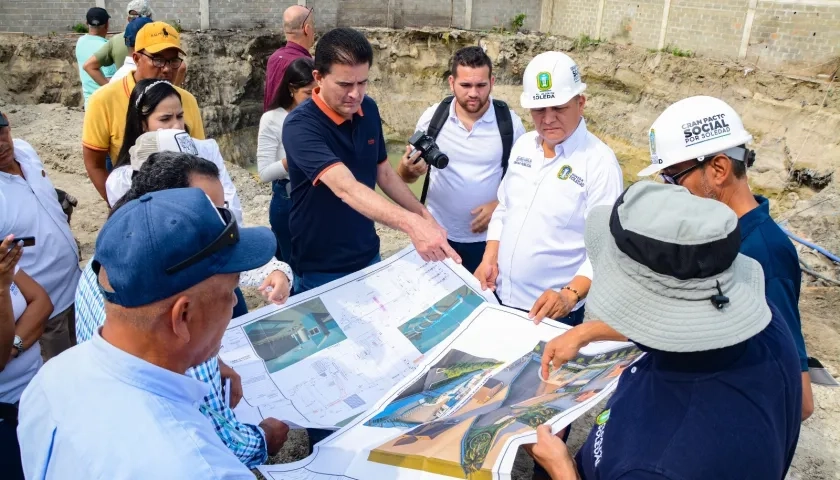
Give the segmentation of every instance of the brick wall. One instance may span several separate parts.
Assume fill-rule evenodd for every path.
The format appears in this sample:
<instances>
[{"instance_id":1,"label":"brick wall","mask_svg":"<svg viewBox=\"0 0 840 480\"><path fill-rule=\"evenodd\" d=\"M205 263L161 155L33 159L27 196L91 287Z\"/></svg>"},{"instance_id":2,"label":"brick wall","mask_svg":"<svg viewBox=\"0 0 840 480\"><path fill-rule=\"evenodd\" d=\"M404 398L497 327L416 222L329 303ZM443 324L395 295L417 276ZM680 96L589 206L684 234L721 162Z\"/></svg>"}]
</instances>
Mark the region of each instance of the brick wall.
<instances>
[{"instance_id":1,"label":"brick wall","mask_svg":"<svg viewBox=\"0 0 840 480\"><path fill-rule=\"evenodd\" d=\"M840 1L837 6L825 5L807 5L766 1L759 1L751 32L751 40L747 58L762 66L775 67L784 63L797 63L816 64L840 58ZM806 74L831 73L837 64L815 66L802 72Z\"/></svg>"},{"instance_id":2,"label":"brick wall","mask_svg":"<svg viewBox=\"0 0 840 480\"><path fill-rule=\"evenodd\" d=\"M749 0L717 0L713 3L706 0L672 0L665 43L684 49L689 49L695 52L716 57L736 58L739 52Z\"/></svg>"},{"instance_id":3,"label":"brick wall","mask_svg":"<svg viewBox=\"0 0 840 480\"><path fill-rule=\"evenodd\" d=\"M575 38L583 34L588 35L593 38L596 36L597 24L597 20L598 2L591 0L557 0L548 8L551 17L548 21L549 29L550 33L555 33L569 37Z\"/></svg>"},{"instance_id":4,"label":"brick wall","mask_svg":"<svg viewBox=\"0 0 840 480\"><path fill-rule=\"evenodd\" d=\"M0 31L46 34L51 32L64 33L77 23L85 23L85 17L87 10L96 4L90 1L68 0L61 1L37 0L0 0Z\"/></svg>"},{"instance_id":5,"label":"brick wall","mask_svg":"<svg viewBox=\"0 0 840 480\"><path fill-rule=\"evenodd\" d=\"M524 0L510 1L488 0L473 0L472 15L472 29L491 29L494 27L502 27L509 28L512 20L519 14L526 14L523 27L530 30L539 30L540 22L541 0Z\"/></svg>"},{"instance_id":6,"label":"brick wall","mask_svg":"<svg viewBox=\"0 0 840 480\"><path fill-rule=\"evenodd\" d=\"M604 7L601 34L602 38L621 43L626 43L648 48L655 48L658 43L661 29L664 4L662 0L606 0Z\"/></svg>"}]
</instances>

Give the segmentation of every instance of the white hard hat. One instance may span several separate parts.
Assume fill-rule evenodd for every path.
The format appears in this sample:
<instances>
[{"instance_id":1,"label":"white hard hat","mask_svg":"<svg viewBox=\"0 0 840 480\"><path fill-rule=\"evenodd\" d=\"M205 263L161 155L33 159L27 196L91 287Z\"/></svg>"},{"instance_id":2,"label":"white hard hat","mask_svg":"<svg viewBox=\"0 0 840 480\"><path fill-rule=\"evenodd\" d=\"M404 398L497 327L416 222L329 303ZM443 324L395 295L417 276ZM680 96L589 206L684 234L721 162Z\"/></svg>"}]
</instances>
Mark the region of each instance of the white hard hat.
<instances>
[{"instance_id":1,"label":"white hard hat","mask_svg":"<svg viewBox=\"0 0 840 480\"><path fill-rule=\"evenodd\" d=\"M532 59L525 70L523 78L523 92L520 99L522 108L530 109L557 106L565 104L574 97L584 92L586 84L582 83L579 67L570 57L560 52L551 51L539 54Z\"/></svg>"},{"instance_id":2,"label":"white hard hat","mask_svg":"<svg viewBox=\"0 0 840 480\"><path fill-rule=\"evenodd\" d=\"M719 153L725 153L731 157L743 161L748 160L748 152L734 148L752 142L752 137L745 129L741 119L734 109L720 99L706 96L695 96L678 101L667 108L656 120L651 127L649 134L651 165L639 172L638 176L649 176L661 170L690 159L704 160L708 156Z\"/></svg>"}]
</instances>

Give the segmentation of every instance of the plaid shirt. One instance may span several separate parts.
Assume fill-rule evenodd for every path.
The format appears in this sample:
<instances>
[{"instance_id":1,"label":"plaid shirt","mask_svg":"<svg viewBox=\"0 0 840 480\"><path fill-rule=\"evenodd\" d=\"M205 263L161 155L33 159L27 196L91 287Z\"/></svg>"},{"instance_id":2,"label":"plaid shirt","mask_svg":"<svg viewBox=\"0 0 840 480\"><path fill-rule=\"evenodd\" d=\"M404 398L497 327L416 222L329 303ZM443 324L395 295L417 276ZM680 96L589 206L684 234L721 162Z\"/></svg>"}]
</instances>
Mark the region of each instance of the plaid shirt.
<instances>
[{"instance_id":1,"label":"plaid shirt","mask_svg":"<svg viewBox=\"0 0 840 480\"><path fill-rule=\"evenodd\" d=\"M218 435L225 445L239 458L242 463L251 468L264 464L268 457L264 433L260 427L239 422L230 408L225 404L218 359L215 357L197 366L189 369L185 374L212 385L212 390L199 409L212 423ZM75 300L76 314L76 336L79 343L90 340L94 332L105 323L104 301L99 289L96 277L89 262L83 272L77 288Z\"/></svg>"}]
</instances>

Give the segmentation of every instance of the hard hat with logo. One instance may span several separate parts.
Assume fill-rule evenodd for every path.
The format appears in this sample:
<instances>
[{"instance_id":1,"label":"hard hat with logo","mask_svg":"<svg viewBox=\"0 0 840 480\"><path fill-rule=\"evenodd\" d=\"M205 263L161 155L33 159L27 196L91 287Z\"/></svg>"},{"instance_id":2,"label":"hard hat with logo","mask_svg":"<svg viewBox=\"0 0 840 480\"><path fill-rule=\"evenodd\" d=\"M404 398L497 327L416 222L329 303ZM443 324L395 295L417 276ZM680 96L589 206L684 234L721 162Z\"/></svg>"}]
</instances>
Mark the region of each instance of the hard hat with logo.
<instances>
[{"instance_id":1,"label":"hard hat with logo","mask_svg":"<svg viewBox=\"0 0 840 480\"><path fill-rule=\"evenodd\" d=\"M543 108L563 105L576 96L584 92L586 84L582 83L580 70L577 64L568 56L560 52L551 51L539 54L532 59L526 68L523 78L523 92L520 99L522 107L528 109Z\"/></svg>"},{"instance_id":2,"label":"hard hat with logo","mask_svg":"<svg viewBox=\"0 0 840 480\"><path fill-rule=\"evenodd\" d=\"M678 101L667 108L656 120L651 127L649 134L651 165L639 172L638 176L648 176L674 165L691 159L704 160L715 154L722 153L736 160L751 162L753 153L749 150L737 147L752 142L752 136L745 129L740 117L731 106L717 98L705 96L695 96Z\"/></svg>"}]
</instances>

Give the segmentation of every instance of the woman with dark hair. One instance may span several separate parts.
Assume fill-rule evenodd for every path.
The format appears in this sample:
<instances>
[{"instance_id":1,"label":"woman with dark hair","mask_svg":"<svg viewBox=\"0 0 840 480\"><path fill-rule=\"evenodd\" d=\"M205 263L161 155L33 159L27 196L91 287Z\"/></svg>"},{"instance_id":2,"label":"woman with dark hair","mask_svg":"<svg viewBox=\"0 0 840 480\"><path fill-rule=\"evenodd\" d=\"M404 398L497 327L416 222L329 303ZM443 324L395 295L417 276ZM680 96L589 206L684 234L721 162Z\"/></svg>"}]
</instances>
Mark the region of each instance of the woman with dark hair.
<instances>
[{"instance_id":1,"label":"woman with dark hair","mask_svg":"<svg viewBox=\"0 0 840 480\"><path fill-rule=\"evenodd\" d=\"M186 371L186 375L211 385L209 393L198 408L214 426L222 442L250 469L265 463L268 457L277 453L288 433L288 426L273 418L267 418L258 425L247 424L237 420L232 410L241 399L242 394L240 378L214 355L213 357ZM159 152L148 157L135 175L130 189L114 206L112 213L130 201L139 198L148 193L167 189L192 187L202 189L217 207L224 207L225 200L217 166L211 162L192 155L172 152ZM75 307L77 312L76 336L79 344L90 340L105 321L105 307L98 280L92 268L92 258L83 271L76 293ZM288 297L291 279L291 268L281 262L273 260L265 266L249 272L242 272L240 279L240 285L258 286L268 300L281 305ZM230 405L226 402L221 378L231 378Z\"/></svg>"},{"instance_id":2,"label":"woman with dark hair","mask_svg":"<svg viewBox=\"0 0 840 480\"><path fill-rule=\"evenodd\" d=\"M173 85L166 80L148 79L137 83L130 97L122 146L113 170L106 181L106 190L109 204L113 206L129 189L134 171L131 165L131 152L141 134L163 130L187 131L184 119L184 113L180 95ZM242 209L235 187L227 171L217 143L213 139L201 140L191 138L187 135L182 135L177 142L161 143L156 151L173 151L193 154L212 162L219 168L228 208L233 212L238 222L242 223Z\"/></svg>"},{"instance_id":3,"label":"woman with dark hair","mask_svg":"<svg viewBox=\"0 0 840 480\"><path fill-rule=\"evenodd\" d=\"M277 239L278 248L275 257L280 260L289 261L291 250L289 224L289 213L291 206L288 169L288 165L282 141L282 132L283 124L288 113L301 103L310 98L315 85L313 74L313 61L309 58L299 58L291 63L287 69L269 108L261 117L258 136L257 159L259 175L262 182L272 182L273 193L269 211L269 219L271 228Z\"/></svg>"}]
</instances>

